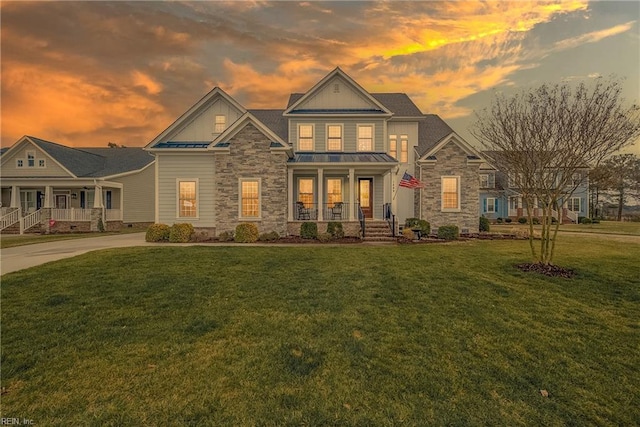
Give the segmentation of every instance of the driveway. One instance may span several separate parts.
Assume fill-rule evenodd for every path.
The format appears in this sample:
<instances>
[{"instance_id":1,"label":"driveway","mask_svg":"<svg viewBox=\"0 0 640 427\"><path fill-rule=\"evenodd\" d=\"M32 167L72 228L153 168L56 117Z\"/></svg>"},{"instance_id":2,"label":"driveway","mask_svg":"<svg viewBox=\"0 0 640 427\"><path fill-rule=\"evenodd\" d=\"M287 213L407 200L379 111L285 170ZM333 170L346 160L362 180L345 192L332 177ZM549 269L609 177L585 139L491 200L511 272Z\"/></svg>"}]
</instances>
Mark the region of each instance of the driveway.
<instances>
[{"instance_id":1,"label":"driveway","mask_svg":"<svg viewBox=\"0 0 640 427\"><path fill-rule=\"evenodd\" d=\"M58 241L28 245L14 247L2 249L1 253L0 270L2 275L12 272L32 267L46 263L83 254L91 251L105 249L122 247L143 246L148 246L154 244L145 242L145 233L132 233L130 234L116 235Z\"/></svg>"}]
</instances>

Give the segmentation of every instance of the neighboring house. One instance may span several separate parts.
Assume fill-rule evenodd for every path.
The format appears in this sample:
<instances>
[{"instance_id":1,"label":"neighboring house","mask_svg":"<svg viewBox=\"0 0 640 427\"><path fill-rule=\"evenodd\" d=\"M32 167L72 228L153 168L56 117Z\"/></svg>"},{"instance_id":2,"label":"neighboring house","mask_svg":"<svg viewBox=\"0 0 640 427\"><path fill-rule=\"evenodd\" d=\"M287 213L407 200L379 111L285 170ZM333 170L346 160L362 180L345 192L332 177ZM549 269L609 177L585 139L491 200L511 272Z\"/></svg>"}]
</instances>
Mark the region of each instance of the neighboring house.
<instances>
[{"instance_id":1,"label":"neighboring house","mask_svg":"<svg viewBox=\"0 0 640 427\"><path fill-rule=\"evenodd\" d=\"M305 93L291 93L287 107L281 110L248 110L219 88L213 89L145 147L156 159L156 176L155 221L169 224L187 222L213 235L232 230L241 222L255 222L261 232L276 231L281 234L298 234L302 221L342 221L348 234L359 234L362 225L373 226L394 217L399 224L411 216L430 220L433 229L448 224L458 225L462 232L478 232L480 155L436 115L424 115L405 93L369 93L340 69L336 68ZM424 183L424 188L412 189L398 186L405 171Z\"/></svg>"},{"instance_id":2,"label":"neighboring house","mask_svg":"<svg viewBox=\"0 0 640 427\"><path fill-rule=\"evenodd\" d=\"M510 218L514 221L527 215L526 203L512 176L503 171L499 171L488 163L484 163L480 172L480 188L479 199L480 215L492 220ZM575 188L570 196L559 199L559 205L552 210L552 217L563 223L577 223L580 217L589 217L589 208L588 197L589 193L588 170L586 166L573 174L571 182L571 189ZM535 200L531 207L533 217L542 217L542 209L539 201ZM484 152L483 157L490 159L498 153L495 152Z\"/></svg>"},{"instance_id":3,"label":"neighboring house","mask_svg":"<svg viewBox=\"0 0 640 427\"><path fill-rule=\"evenodd\" d=\"M155 202L153 157L141 148L73 148L25 135L1 155L0 165L2 216L0 223L0 230L27 231L96 231L102 229L115 230L121 227L153 223Z\"/></svg>"}]
</instances>

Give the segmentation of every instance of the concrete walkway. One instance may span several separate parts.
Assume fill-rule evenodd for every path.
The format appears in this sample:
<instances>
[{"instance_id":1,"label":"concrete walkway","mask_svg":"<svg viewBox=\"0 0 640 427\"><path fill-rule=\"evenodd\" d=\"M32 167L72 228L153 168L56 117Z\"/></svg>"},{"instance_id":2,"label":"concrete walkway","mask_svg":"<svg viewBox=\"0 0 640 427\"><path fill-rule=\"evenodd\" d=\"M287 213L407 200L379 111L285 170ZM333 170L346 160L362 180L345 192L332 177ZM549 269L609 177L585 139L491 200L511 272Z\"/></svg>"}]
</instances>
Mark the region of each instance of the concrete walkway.
<instances>
[{"instance_id":1,"label":"concrete walkway","mask_svg":"<svg viewBox=\"0 0 640 427\"><path fill-rule=\"evenodd\" d=\"M0 257L0 274L4 274L40 265L49 262L72 257L96 250L122 247L143 246L149 246L154 244L145 242L145 233L132 233L130 234L104 236L87 238L64 240L20 246L2 249Z\"/></svg>"}]
</instances>

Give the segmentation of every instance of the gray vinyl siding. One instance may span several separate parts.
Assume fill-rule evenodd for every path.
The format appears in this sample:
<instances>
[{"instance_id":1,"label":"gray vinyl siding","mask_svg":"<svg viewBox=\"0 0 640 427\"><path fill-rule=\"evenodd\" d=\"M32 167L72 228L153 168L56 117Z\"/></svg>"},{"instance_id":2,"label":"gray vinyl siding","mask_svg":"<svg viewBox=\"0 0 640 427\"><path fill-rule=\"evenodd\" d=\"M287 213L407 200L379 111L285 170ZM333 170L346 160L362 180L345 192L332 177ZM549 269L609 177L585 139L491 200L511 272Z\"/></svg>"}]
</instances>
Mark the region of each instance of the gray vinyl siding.
<instances>
[{"instance_id":1,"label":"gray vinyl siding","mask_svg":"<svg viewBox=\"0 0 640 427\"><path fill-rule=\"evenodd\" d=\"M168 139L174 141L212 141L218 134L214 133L215 115L226 115L226 126L229 126L241 116L241 112L227 102L223 99L220 99L207 108Z\"/></svg>"},{"instance_id":2,"label":"gray vinyl siding","mask_svg":"<svg viewBox=\"0 0 640 427\"><path fill-rule=\"evenodd\" d=\"M384 119L352 118L354 119L335 118L311 119L298 118L289 120L289 128L290 142L293 146L294 150L298 151L298 125L303 124L309 124L314 125L314 151L319 152L327 152L327 143L326 139L327 131L327 125L342 125L343 131L343 152L357 152L357 129L358 125L374 125L374 151L383 152L388 150L385 147L384 124Z\"/></svg>"},{"instance_id":3,"label":"gray vinyl siding","mask_svg":"<svg viewBox=\"0 0 640 427\"><path fill-rule=\"evenodd\" d=\"M122 194L123 202L123 220L125 223L132 222L150 222L154 221L155 213L155 193L154 189L155 173L155 165L151 164L140 172L130 175L113 179L112 180L123 184ZM112 208L116 209L120 208L120 190L113 189L112 196Z\"/></svg>"},{"instance_id":4,"label":"gray vinyl siding","mask_svg":"<svg viewBox=\"0 0 640 427\"><path fill-rule=\"evenodd\" d=\"M2 159L2 177L68 177L72 176L56 163L44 152L44 151L28 142L19 149L11 153L11 157ZM27 151L31 151L35 152L35 167L27 167ZM38 167L38 162L41 158L45 160L45 168ZM17 168L17 159L23 159L23 167Z\"/></svg>"},{"instance_id":5,"label":"gray vinyl siding","mask_svg":"<svg viewBox=\"0 0 640 427\"><path fill-rule=\"evenodd\" d=\"M169 224L187 222L197 227L215 227L214 202L214 159L213 154L205 153L181 154L167 154L158 154L156 160L158 164L158 175L157 179L158 191L158 222ZM197 190L198 218L184 218L178 217L178 205L177 180L198 180Z\"/></svg>"},{"instance_id":6,"label":"gray vinyl siding","mask_svg":"<svg viewBox=\"0 0 640 427\"><path fill-rule=\"evenodd\" d=\"M364 96L350 84L340 77L336 76L324 85L322 89L318 91L296 109L369 109L378 107ZM336 84L338 85L338 92L333 92Z\"/></svg>"}]
</instances>

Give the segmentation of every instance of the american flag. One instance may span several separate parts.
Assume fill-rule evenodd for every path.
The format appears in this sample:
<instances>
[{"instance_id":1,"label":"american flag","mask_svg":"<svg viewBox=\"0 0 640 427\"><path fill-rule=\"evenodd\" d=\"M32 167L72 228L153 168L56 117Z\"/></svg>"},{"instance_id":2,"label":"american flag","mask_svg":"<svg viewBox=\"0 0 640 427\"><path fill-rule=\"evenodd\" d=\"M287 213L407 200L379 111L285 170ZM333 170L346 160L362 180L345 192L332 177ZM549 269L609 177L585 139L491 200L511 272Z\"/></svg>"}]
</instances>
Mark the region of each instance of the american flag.
<instances>
[{"instance_id":1,"label":"american flag","mask_svg":"<svg viewBox=\"0 0 640 427\"><path fill-rule=\"evenodd\" d=\"M401 180L400 181L399 186L402 187L415 189L416 188L424 188L425 186L424 184L417 179L406 172L405 172Z\"/></svg>"}]
</instances>

